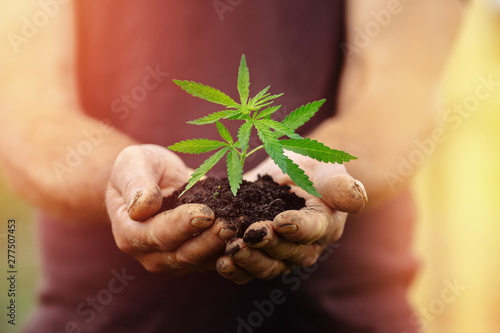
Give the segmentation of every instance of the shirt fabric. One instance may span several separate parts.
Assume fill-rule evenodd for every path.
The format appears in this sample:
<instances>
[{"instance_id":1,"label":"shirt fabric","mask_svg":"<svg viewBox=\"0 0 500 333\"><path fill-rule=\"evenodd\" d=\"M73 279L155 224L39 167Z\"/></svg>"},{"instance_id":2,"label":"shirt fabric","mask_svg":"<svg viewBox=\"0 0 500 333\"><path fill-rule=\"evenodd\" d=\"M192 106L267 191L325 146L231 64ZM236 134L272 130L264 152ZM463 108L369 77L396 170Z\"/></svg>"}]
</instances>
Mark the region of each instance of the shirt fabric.
<instances>
[{"instance_id":1,"label":"shirt fabric","mask_svg":"<svg viewBox=\"0 0 500 333\"><path fill-rule=\"evenodd\" d=\"M410 333L419 330L412 322L412 311L406 299L407 288L415 273L416 263L411 252L411 232L413 224L413 207L411 196L405 192L370 212L349 216L342 239L328 248L313 267L295 269L289 274L268 281L256 280L241 286L224 279L214 272L177 277L167 273L149 274L139 263L116 247L109 225L77 225L56 220L42 213L39 220L42 253L43 281L40 291L40 304L25 332L83 332L87 333L142 332L343 332ZM300 131L306 133L323 120L334 115L336 93L342 67L342 54L339 46L344 37L344 2L340 0L301 1L297 0L267 1L261 0L245 1L87 0L76 3L77 49L77 66L79 94L84 111L93 118L105 121L141 142L168 145L181 140L196 137L217 139L218 134L211 125L199 126L184 124L189 120L220 110L217 106L190 96L172 83L172 79L191 80L213 86L236 98L236 76L241 55L245 53L250 72L251 96L270 84L270 93L286 93L275 102L284 106L276 118L282 118L298 106L324 97L328 100L311 122ZM207 156L182 155L189 167L197 167ZM248 168L255 166L264 157L260 155L249 160ZM223 176L224 163L220 163L212 175ZM228 125L233 134L236 127Z\"/></svg>"}]
</instances>

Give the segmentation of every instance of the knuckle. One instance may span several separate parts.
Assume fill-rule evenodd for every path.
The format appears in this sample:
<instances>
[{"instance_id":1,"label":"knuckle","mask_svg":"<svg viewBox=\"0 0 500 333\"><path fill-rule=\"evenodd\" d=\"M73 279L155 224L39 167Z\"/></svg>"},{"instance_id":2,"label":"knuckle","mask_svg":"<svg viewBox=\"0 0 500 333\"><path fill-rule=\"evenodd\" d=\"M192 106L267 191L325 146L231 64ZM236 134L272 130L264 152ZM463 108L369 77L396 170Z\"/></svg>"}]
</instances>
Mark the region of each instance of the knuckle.
<instances>
[{"instance_id":1,"label":"knuckle","mask_svg":"<svg viewBox=\"0 0 500 333\"><path fill-rule=\"evenodd\" d=\"M191 254L187 254L183 252L179 252L175 254L175 256L168 261L168 266L175 270L182 269L189 267L192 267L200 264L199 259L198 259L194 256Z\"/></svg>"},{"instance_id":2,"label":"knuckle","mask_svg":"<svg viewBox=\"0 0 500 333\"><path fill-rule=\"evenodd\" d=\"M278 261L274 261L273 263L264 269L259 271L255 272L254 276L259 279L271 279L277 276L281 273L280 265Z\"/></svg>"},{"instance_id":3,"label":"knuckle","mask_svg":"<svg viewBox=\"0 0 500 333\"><path fill-rule=\"evenodd\" d=\"M164 271L164 269L163 265L157 264L159 263L145 262L141 261L142 266L150 273L158 273Z\"/></svg>"},{"instance_id":4,"label":"knuckle","mask_svg":"<svg viewBox=\"0 0 500 333\"><path fill-rule=\"evenodd\" d=\"M127 254L133 254L137 252L135 247L133 245L132 240L123 238L124 237L115 237L115 242L119 250Z\"/></svg>"}]
</instances>

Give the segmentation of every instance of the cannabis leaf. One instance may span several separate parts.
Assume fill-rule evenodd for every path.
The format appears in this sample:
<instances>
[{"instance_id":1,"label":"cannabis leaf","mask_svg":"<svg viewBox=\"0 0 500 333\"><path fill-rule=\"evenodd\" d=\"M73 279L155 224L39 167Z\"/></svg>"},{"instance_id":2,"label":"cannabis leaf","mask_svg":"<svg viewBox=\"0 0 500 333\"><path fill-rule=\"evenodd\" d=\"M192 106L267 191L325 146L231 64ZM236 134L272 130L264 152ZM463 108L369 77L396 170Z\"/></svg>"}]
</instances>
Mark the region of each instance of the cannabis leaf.
<instances>
[{"instance_id":1,"label":"cannabis leaf","mask_svg":"<svg viewBox=\"0 0 500 333\"><path fill-rule=\"evenodd\" d=\"M212 151L227 145L227 143L222 142L214 140L202 139L192 139L188 140L182 141L168 147L168 149L178 152L185 153L194 154L198 154Z\"/></svg>"},{"instance_id":2,"label":"cannabis leaf","mask_svg":"<svg viewBox=\"0 0 500 333\"><path fill-rule=\"evenodd\" d=\"M302 106L297 109L293 111L283 120L283 124L294 131L305 123L310 120L310 119L319 109L323 105L326 100L324 98L323 100L315 101Z\"/></svg>"},{"instance_id":3,"label":"cannabis leaf","mask_svg":"<svg viewBox=\"0 0 500 333\"><path fill-rule=\"evenodd\" d=\"M289 150L294 152L317 160L322 162L331 163L337 163L341 164L357 158L343 151L331 149L322 143L308 138L302 139L292 139L280 140L280 143L284 149Z\"/></svg>"},{"instance_id":4,"label":"cannabis leaf","mask_svg":"<svg viewBox=\"0 0 500 333\"><path fill-rule=\"evenodd\" d=\"M241 59L238 75L237 89L239 93L240 97L240 100L242 105L246 105L249 95L249 85L250 87L249 71L246 62L245 56L243 55Z\"/></svg>"},{"instance_id":5,"label":"cannabis leaf","mask_svg":"<svg viewBox=\"0 0 500 333\"><path fill-rule=\"evenodd\" d=\"M184 90L194 96L211 102L223 105L227 107L234 107L238 105L234 100L222 92L214 88L198 83L190 81L173 80L178 85Z\"/></svg>"},{"instance_id":6,"label":"cannabis leaf","mask_svg":"<svg viewBox=\"0 0 500 333\"><path fill-rule=\"evenodd\" d=\"M210 157L197 168L193 173L188 181L188 184L183 192L178 196L181 196L203 177L209 170L213 168L226 153L230 149L229 147L225 147L214 154Z\"/></svg>"},{"instance_id":7,"label":"cannabis leaf","mask_svg":"<svg viewBox=\"0 0 500 333\"><path fill-rule=\"evenodd\" d=\"M271 106L275 99L284 94L269 94L270 86L265 87L250 99L250 76L245 57L243 54L238 70L237 87L240 103L235 102L232 98L219 90L209 86L191 81L174 80L173 82L192 95L217 104L225 106L225 110L218 111L188 122L195 125L215 124L218 132L224 141L204 139L190 139L173 144L167 148L177 152L193 154L205 153L218 150L200 165L192 174L182 195L196 183L226 155L227 173L231 191L235 196L242 183L243 168L246 158L263 148L270 157L284 173L288 175L293 182L308 193L320 197L312 182L301 168L285 155L284 151L288 150L327 163L342 163L357 158L343 151L332 149L320 142L307 138L303 138L294 131L311 119L324 103L324 99L303 105L292 112L280 122L270 118L274 113L280 109L281 105ZM222 121L239 120L244 123L239 127L235 141L230 132ZM250 139L253 127L257 130L257 135L262 144L255 147L250 147ZM289 139L279 139L286 136Z\"/></svg>"}]
</instances>

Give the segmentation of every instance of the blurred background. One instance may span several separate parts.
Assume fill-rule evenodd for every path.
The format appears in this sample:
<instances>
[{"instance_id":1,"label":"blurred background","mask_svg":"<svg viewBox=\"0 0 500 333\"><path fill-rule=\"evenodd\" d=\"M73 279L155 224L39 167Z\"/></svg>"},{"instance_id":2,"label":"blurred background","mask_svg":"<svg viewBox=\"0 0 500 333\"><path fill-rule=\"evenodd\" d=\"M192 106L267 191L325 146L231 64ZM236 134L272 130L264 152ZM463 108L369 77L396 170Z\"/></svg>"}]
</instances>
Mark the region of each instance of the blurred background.
<instances>
[{"instance_id":1,"label":"blurred background","mask_svg":"<svg viewBox=\"0 0 500 333\"><path fill-rule=\"evenodd\" d=\"M418 313L410 321L423 326L430 333L500 333L500 262L497 258L500 248L500 136L500 2L492 0L473 0L454 53L446 72L446 79L443 88L443 114L454 115L454 120L444 122L446 133L444 142L437 144L434 155L415 177L414 184L419 210L419 221L415 239L415 250L422 264L422 268L409 295ZM36 240L36 227L33 222L34 212L28 205L14 195L0 177L0 248L3 253L0 257L0 333L18 332L36 303L35 292L40 283L40 266ZM13 218L17 220L17 306L17 319L15 328L8 324L5 314L7 282L6 277L6 221ZM7 17L10 11L17 13L15 2L0 1L2 8L2 17ZM489 88L487 97L478 99L474 97L478 86ZM10 28L1 26L2 43L7 43L5 37ZM451 111L458 107L467 110L459 117ZM6 51L2 44L0 55ZM494 82L485 86L484 81Z\"/></svg>"}]
</instances>

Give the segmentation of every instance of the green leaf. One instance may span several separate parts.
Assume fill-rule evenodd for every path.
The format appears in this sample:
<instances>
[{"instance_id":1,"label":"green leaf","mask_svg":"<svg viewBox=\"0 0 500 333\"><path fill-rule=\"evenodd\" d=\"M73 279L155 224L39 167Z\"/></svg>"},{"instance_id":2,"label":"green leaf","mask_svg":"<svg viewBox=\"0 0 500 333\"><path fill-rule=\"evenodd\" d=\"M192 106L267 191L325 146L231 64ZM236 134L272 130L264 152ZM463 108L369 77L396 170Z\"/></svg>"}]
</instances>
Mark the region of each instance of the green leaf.
<instances>
[{"instance_id":1,"label":"green leaf","mask_svg":"<svg viewBox=\"0 0 500 333\"><path fill-rule=\"evenodd\" d=\"M276 95L274 95L266 94L263 98L257 101L252 101L252 104L249 104L249 107L253 109L259 109L263 107L267 106L273 103L274 102L273 100L283 95L283 93Z\"/></svg>"},{"instance_id":2,"label":"green leaf","mask_svg":"<svg viewBox=\"0 0 500 333\"><path fill-rule=\"evenodd\" d=\"M281 123L271 119L261 119L257 121L255 121L262 124L275 130L275 136L278 137L285 135L293 139L298 139L298 140L302 139L302 137L286 126Z\"/></svg>"},{"instance_id":3,"label":"green leaf","mask_svg":"<svg viewBox=\"0 0 500 333\"><path fill-rule=\"evenodd\" d=\"M357 158L343 151L339 150L332 149L320 142L307 138L299 140L293 139L279 140L283 148L294 152L317 160L322 162L331 163L337 163L341 164Z\"/></svg>"},{"instance_id":4,"label":"green leaf","mask_svg":"<svg viewBox=\"0 0 500 333\"><path fill-rule=\"evenodd\" d=\"M212 87L199 83L193 81L181 80L173 80L173 82L179 86L184 90L190 94L196 97L215 103L223 105L227 107L236 107L239 105L233 99L224 93Z\"/></svg>"},{"instance_id":5,"label":"green leaf","mask_svg":"<svg viewBox=\"0 0 500 333\"><path fill-rule=\"evenodd\" d=\"M324 98L323 100L315 101L302 106L295 110L290 113L282 122L286 126L291 129L294 130L301 126L309 120L319 109L323 105L326 100Z\"/></svg>"},{"instance_id":6,"label":"green leaf","mask_svg":"<svg viewBox=\"0 0 500 333\"><path fill-rule=\"evenodd\" d=\"M281 169L283 173L287 174L287 168L286 157L280 143L275 134L271 131L269 127L264 124L260 122L255 122L254 124L257 130L258 135L262 142L265 150L270 157L274 162Z\"/></svg>"},{"instance_id":7,"label":"green leaf","mask_svg":"<svg viewBox=\"0 0 500 333\"><path fill-rule=\"evenodd\" d=\"M264 148L275 164L281 169L283 173L288 175L293 182L308 193L318 197L321 197L303 170L298 167L294 162L285 155L279 140L277 140L272 131L263 124L255 122L255 124L260 138L264 144Z\"/></svg>"},{"instance_id":8,"label":"green leaf","mask_svg":"<svg viewBox=\"0 0 500 333\"><path fill-rule=\"evenodd\" d=\"M233 144L233 139L229 131L220 121L216 121L216 124L218 131L222 138L226 141L231 145Z\"/></svg>"},{"instance_id":9,"label":"green leaf","mask_svg":"<svg viewBox=\"0 0 500 333\"><path fill-rule=\"evenodd\" d=\"M217 121L221 119L228 119L232 117L240 115L241 111L237 110L222 110L224 111L219 111L197 119L192 121L188 121L187 123L197 125L202 125L215 123Z\"/></svg>"},{"instance_id":10,"label":"green leaf","mask_svg":"<svg viewBox=\"0 0 500 333\"><path fill-rule=\"evenodd\" d=\"M167 147L169 149L173 151L184 153L194 154L198 154L208 152L228 145L226 143L214 140L204 139L191 139L176 143Z\"/></svg>"},{"instance_id":11,"label":"green leaf","mask_svg":"<svg viewBox=\"0 0 500 333\"><path fill-rule=\"evenodd\" d=\"M226 119L235 120L250 120L252 119L248 114L244 113L241 113L230 116Z\"/></svg>"},{"instance_id":12,"label":"green leaf","mask_svg":"<svg viewBox=\"0 0 500 333\"><path fill-rule=\"evenodd\" d=\"M303 170L296 164L290 159L286 157L287 170L287 174L294 183L308 193L317 197L321 197L320 193L314 188L313 184Z\"/></svg>"},{"instance_id":13,"label":"green leaf","mask_svg":"<svg viewBox=\"0 0 500 333\"><path fill-rule=\"evenodd\" d=\"M226 153L231 147L225 147L214 154L210 157L204 162L195 170L191 176L185 189L179 196L181 196L188 190L198 182L209 170L213 168Z\"/></svg>"},{"instance_id":14,"label":"green leaf","mask_svg":"<svg viewBox=\"0 0 500 333\"><path fill-rule=\"evenodd\" d=\"M252 128L253 126L253 122L249 121L248 121L243 124L240 127L238 131L238 142L240 143L242 151L245 152L248 148L249 140L251 133Z\"/></svg>"},{"instance_id":15,"label":"green leaf","mask_svg":"<svg viewBox=\"0 0 500 333\"><path fill-rule=\"evenodd\" d=\"M242 55L238 74L237 87L240 97L241 103L242 105L246 105L249 95L249 84L250 86L249 70L247 66L245 57L246 56Z\"/></svg>"},{"instance_id":16,"label":"green leaf","mask_svg":"<svg viewBox=\"0 0 500 333\"><path fill-rule=\"evenodd\" d=\"M270 94L266 92L269 90L270 86L267 86L255 96L249 100L248 104L248 108L252 110L257 110L270 104L272 104L274 99L279 97L283 95L283 94L274 95L270 95Z\"/></svg>"},{"instance_id":17,"label":"green leaf","mask_svg":"<svg viewBox=\"0 0 500 333\"><path fill-rule=\"evenodd\" d=\"M279 106L275 106L269 107L261 111L256 115L255 119L259 119L267 117L271 115L277 111L281 108L281 105L277 105Z\"/></svg>"},{"instance_id":18,"label":"green leaf","mask_svg":"<svg viewBox=\"0 0 500 333\"><path fill-rule=\"evenodd\" d=\"M228 151L227 160L227 172L231 190L234 196L236 196L238 190L242 182L242 178L243 170L241 162L239 155L237 151L234 147L230 147L232 148Z\"/></svg>"},{"instance_id":19,"label":"green leaf","mask_svg":"<svg viewBox=\"0 0 500 333\"><path fill-rule=\"evenodd\" d=\"M270 86L267 86L267 87L260 91L252 98L250 100L248 103L248 105L250 105L266 96L266 95L270 95L266 92L270 89Z\"/></svg>"}]
</instances>

